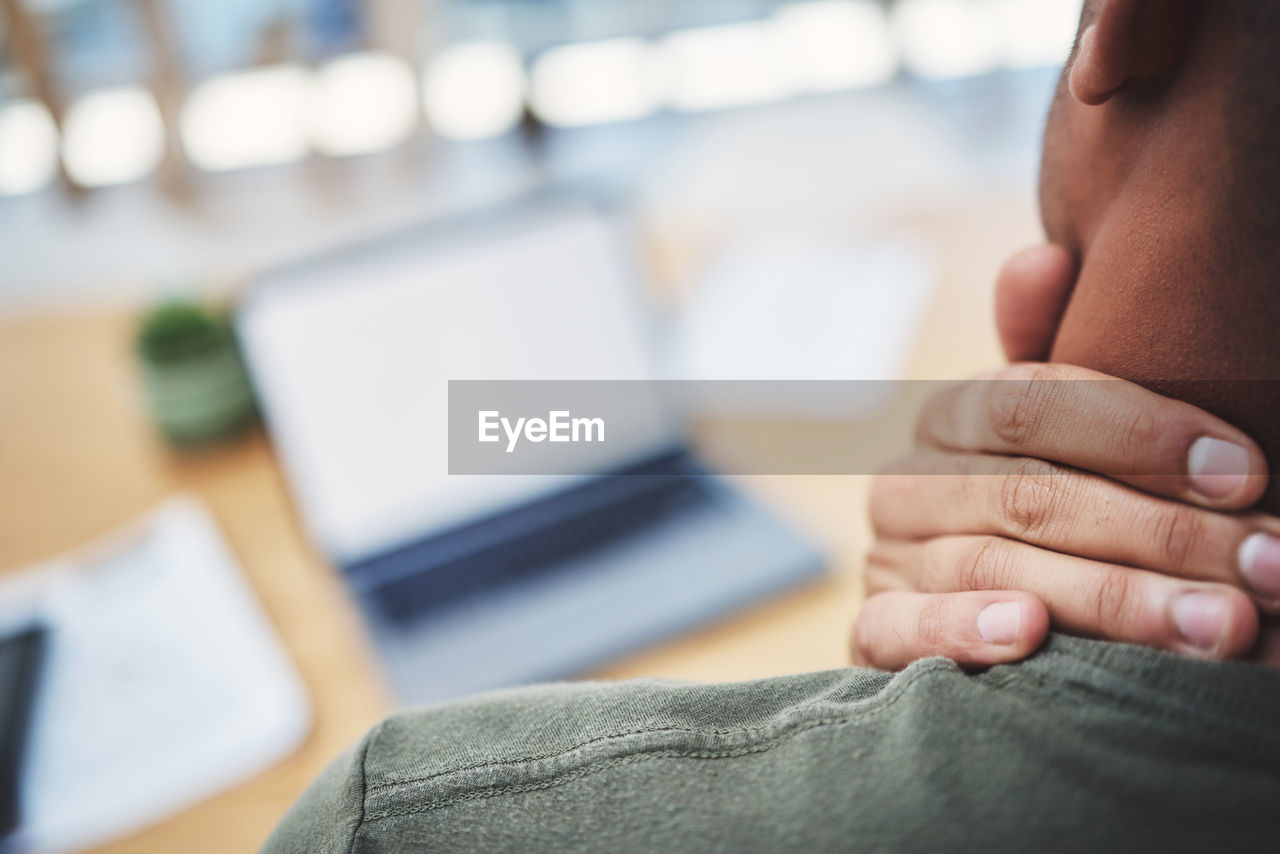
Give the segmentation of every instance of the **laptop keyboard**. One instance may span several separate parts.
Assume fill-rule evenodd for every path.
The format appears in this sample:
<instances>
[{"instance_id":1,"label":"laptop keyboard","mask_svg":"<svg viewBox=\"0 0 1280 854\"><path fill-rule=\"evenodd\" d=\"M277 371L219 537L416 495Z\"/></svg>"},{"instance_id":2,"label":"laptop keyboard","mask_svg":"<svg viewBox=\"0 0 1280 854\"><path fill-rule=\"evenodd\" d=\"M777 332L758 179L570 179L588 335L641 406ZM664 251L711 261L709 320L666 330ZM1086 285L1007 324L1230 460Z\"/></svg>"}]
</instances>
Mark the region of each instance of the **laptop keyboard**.
<instances>
[{"instance_id":1,"label":"laptop keyboard","mask_svg":"<svg viewBox=\"0 0 1280 854\"><path fill-rule=\"evenodd\" d=\"M499 584L558 569L569 560L636 533L711 500L713 493L704 473L685 452L671 453L607 475L573 488L347 567L350 581L357 591L364 592L381 614L394 624L408 625L445 606Z\"/></svg>"}]
</instances>

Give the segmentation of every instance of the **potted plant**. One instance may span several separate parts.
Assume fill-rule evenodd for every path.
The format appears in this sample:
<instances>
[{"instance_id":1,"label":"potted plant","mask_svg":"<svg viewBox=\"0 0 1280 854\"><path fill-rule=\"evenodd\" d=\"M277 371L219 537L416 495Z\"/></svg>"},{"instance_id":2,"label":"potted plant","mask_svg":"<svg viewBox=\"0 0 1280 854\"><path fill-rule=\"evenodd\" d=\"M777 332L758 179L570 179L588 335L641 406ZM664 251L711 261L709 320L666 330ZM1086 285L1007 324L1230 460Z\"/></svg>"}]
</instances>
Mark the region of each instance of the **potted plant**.
<instances>
[{"instance_id":1,"label":"potted plant","mask_svg":"<svg viewBox=\"0 0 1280 854\"><path fill-rule=\"evenodd\" d=\"M254 420L255 410L252 392L227 315L190 302L172 302L157 307L145 317L138 332L137 345L146 392L154 420L161 431L170 441L182 446L202 444L236 433Z\"/></svg>"}]
</instances>

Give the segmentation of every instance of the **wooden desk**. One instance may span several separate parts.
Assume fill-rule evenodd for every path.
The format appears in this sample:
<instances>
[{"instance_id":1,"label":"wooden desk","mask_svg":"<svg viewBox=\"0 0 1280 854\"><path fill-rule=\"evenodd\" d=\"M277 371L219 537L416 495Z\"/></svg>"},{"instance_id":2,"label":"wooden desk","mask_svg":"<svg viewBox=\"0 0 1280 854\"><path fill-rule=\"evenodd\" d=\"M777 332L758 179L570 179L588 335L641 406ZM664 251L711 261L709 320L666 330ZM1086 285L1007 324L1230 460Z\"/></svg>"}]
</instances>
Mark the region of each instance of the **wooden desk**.
<instances>
[{"instance_id":1,"label":"wooden desk","mask_svg":"<svg viewBox=\"0 0 1280 854\"><path fill-rule=\"evenodd\" d=\"M0 319L0 569L16 567L82 544L137 516L177 490L196 494L214 514L307 684L314 708L314 727L300 751L254 779L159 824L100 848L101 852L250 852L257 848L291 802L332 757L374 723L390 706L354 612L333 573L307 546L297 526L281 476L265 437L256 432L228 445L189 456L173 454L151 433L131 355L133 311L97 311ZM856 572L867 542L864 518L866 476L756 476L742 483L825 544L833 558L828 580L606 668L596 675L608 678L654 675L688 679L732 680L840 666L845 662L845 640L860 597ZM1010 250L1036 239L1026 200L1005 200L903 223L935 243L945 274L909 374L916 377L956 377L997 363L990 319L990 284L999 261Z\"/></svg>"}]
</instances>

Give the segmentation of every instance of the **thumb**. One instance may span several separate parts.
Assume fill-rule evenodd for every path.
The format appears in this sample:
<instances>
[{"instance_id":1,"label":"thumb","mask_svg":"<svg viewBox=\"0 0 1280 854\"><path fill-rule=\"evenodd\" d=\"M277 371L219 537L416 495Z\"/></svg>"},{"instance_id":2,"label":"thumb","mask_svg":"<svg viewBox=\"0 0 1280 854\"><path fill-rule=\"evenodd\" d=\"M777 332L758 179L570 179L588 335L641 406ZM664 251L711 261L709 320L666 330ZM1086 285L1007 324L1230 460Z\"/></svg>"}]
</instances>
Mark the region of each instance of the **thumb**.
<instances>
[{"instance_id":1,"label":"thumb","mask_svg":"<svg viewBox=\"0 0 1280 854\"><path fill-rule=\"evenodd\" d=\"M855 625L852 649L854 661L887 670L898 670L919 659L934 656L951 658L962 666L983 667L1020 660L1030 655L1044 642L1049 630L1049 616L1046 606L1033 595L1014 591L980 591L934 594L899 591L890 591L872 596L863 605Z\"/></svg>"},{"instance_id":2,"label":"thumb","mask_svg":"<svg viewBox=\"0 0 1280 854\"><path fill-rule=\"evenodd\" d=\"M1051 243L1021 251L1007 261L998 274L995 297L995 305L997 329L1007 358L1012 362L1045 360L1048 356L1060 321L1074 284L1077 271L1075 259L1064 249Z\"/></svg>"}]
</instances>

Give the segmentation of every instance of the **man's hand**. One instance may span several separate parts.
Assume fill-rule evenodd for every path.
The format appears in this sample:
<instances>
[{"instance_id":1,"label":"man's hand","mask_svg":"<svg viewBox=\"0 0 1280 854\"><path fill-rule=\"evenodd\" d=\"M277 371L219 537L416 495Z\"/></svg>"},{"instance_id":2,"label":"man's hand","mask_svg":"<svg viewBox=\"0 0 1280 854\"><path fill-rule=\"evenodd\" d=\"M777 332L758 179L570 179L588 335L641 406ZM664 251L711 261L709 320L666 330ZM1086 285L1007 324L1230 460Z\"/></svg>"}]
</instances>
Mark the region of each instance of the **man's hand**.
<instances>
[{"instance_id":1,"label":"man's hand","mask_svg":"<svg viewBox=\"0 0 1280 854\"><path fill-rule=\"evenodd\" d=\"M1206 657L1236 657L1250 650L1258 635L1257 608L1280 613L1280 538L1280 519L1222 511L1252 505L1265 488L1265 463L1258 448L1238 430L1191 406L1082 368L1054 365L1018 365L938 394L919 417L917 453L874 480L870 512L877 541L867 560L868 596L855 629L855 654L869 664L894 669L926 655L944 655L978 667L1023 658L1042 643L1050 622L1072 633L1149 645Z\"/></svg>"},{"instance_id":2,"label":"man's hand","mask_svg":"<svg viewBox=\"0 0 1280 854\"><path fill-rule=\"evenodd\" d=\"M967 665L982 666L1024 658L1041 644L1051 625L1078 634L1150 645L1205 657L1233 657L1247 652L1258 638L1258 611L1280 614L1280 520L1241 511L1258 500L1266 486L1266 463L1256 445L1241 432L1199 409L1089 370L1067 366L1022 364L941 393L925 407L918 422L916 453L875 480L870 500L877 541L867 560L867 598L854 631L854 658L890 670L927 655L945 655ZM997 288L997 323L1010 359L1040 359L1046 355L1074 277L1074 263L1062 249L1042 247L1017 255L1003 269Z\"/></svg>"}]
</instances>

